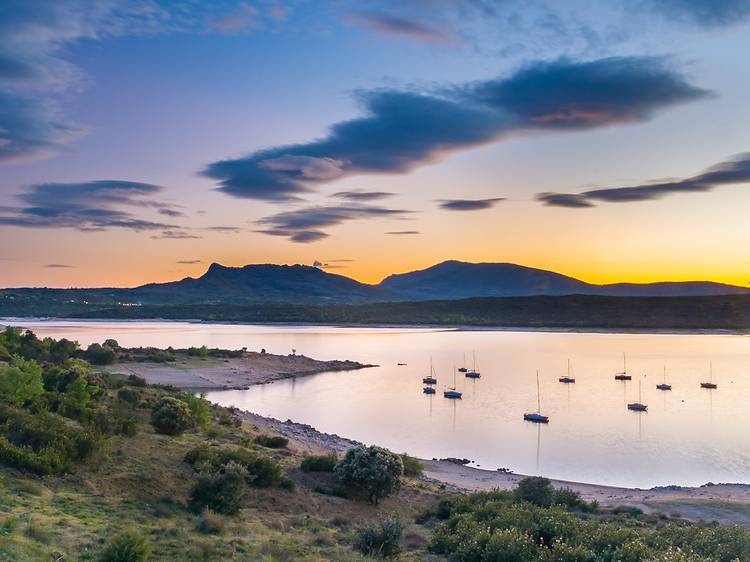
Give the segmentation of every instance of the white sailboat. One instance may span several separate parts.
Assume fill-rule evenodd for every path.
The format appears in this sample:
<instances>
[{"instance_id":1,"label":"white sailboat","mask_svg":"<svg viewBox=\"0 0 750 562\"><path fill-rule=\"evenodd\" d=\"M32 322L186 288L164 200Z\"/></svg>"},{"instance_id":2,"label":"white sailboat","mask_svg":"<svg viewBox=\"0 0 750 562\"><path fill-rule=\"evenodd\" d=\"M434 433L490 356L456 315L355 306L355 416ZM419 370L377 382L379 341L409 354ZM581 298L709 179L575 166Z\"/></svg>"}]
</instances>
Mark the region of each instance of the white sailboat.
<instances>
[{"instance_id":1,"label":"white sailboat","mask_svg":"<svg viewBox=\"0 0 750 562\"><path fill-rule=\"evenodd\" d=\"M623 371L615 374L615 380L624 381L632 380L632 376L627 373L626 360L626 356L623 352Z\"/></svg>"},{"instance_id":2,"label":"white sailboat","mask_svg":"<svg viewBox=\"0 0 750 562\"><path fill-rule=\"evenodd\" d=\"M710 389L717 389L717 384L713 383L712 368L712 361L710 361L709 366L710 377L708 382L702 382L700 386L703 388Z\"/></svg>"},{"instance_id":3,"label":"white sailboat","mask_svg":"<svg viewBox=\"0 0 750 562\"><path fill-rule=\"evenodd\" d=\"M641 381L639 378L639 392L638 401L633 403L629 403L627 406L628 410L643 412L647 411L647 405L643 404L642 399L641 393L642 389Z\"/></svg>"},{"instance_id":4,"label":"white sailboat","mask_svg":"<svg viewBox=\"0 0 750 562\"><path fill-rule=\"evenodd\" d=\"M462 399L462 393L456 390L456 370L454 365L454 376L453 387L447 388L444 392L444 397L452 399Z\"/></svg>"},{"instance_id":5,"label":"white sailboat","mask_svg":"<svg viewBox=\"0 0 750 562\"><path fill-rule=\"evenodd\" d=\"M466 372L465 375L468 378L472 378L477 379L481 377L481 375L476 369L476 354L477 353L473 352L473 366L472 370Z\"/></svg>"},{"instance_id":6,"label":"white sailboat","mask_svg":"<svg viewBox=\"0 0 750 562\"><path fill-rule=\"evenodd\" d=\"M664 391L668 391L672 390L672 386L670 384L666 383L666 365L664 365L663 372L663 382L659 384L656 385L656 389Z\"/></svg>"},{"instance_id":7,"label":"white sailboat","mask_svg":"<svg viewBox=\"0 0 750 562\"><path fill-rule=\"evenodd\" d=\"M437 383L437 379L434 375L434 371L432 357L430 357L430 371L429 375L423 378L422 381L425 384L429 385L433 385Z\"/></svg>"},{"instance_id":8,"label":"white sailboat","mask_svg":"<svg viewBox=\"0 0 750 562\"><path fill-rule=\"evenodd\" d=\"M574 383L575 383L575 377L571 377L571 364L570 359L568 359L567 368L567 375L559 378L559 382L567 384Z\"/></svg>"},{"instance_id":9,"label":"white sailboat","mask_svg":"<svg viewBox=\"0 0 750 562\"><path fill-rule=\"evenodd\" d=\"M531 413L525 413L523 416L523 420L535 423L545 423L545 424L549 422L549 417L541 414L540 396L539 375L538 369L536 373L537 393L537 399L538 405L537 412Z\"/></svg>"}]
</instances>

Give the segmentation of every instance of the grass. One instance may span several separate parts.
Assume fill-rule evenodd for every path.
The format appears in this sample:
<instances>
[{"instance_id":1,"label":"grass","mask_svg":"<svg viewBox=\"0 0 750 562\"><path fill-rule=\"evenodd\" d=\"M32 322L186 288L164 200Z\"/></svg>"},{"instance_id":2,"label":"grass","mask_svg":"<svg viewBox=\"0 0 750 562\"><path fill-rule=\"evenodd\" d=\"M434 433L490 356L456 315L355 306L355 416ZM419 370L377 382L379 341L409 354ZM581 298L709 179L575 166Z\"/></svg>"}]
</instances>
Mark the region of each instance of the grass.
<instances>
[{"instance_id":1,"label":"grass","mask_svg":"<svg viewBox=\"0 0 750 562\"><path fill-rule=\"evenodd\" d=\"M155 434L148 423L148 410L138 408L139 432L135 437L112 437L109 454L94 463L80 466L70 475L31 478L14 469L0 468L0 560L51 560L53 553L65 554L64 561L94 561L116 535L136 527L152 546L154 560L211 560L232 559L263 560L365 560L351 549L350 530L354 525L381 518L385 513L396 512L409 519L436 502L435 492L407 485L398 497L386 499L377 510L365 504L315 493L312 489L320 483L327 485L331 474L305 474L299 468L303 455L293 450L274 451L251 443L254 436L248 427L223 426L220 434L210 431L212 443L240 446L244 443L260 453L276 456L295 486L293 492L275 488L249 490L246 505L236 517L225 517L205 513L198 517L186 511L187 495L196 478L196 472L183 461L184 453L207 440L206 432L193 431L176 438ZM160 390L149 387L142 390L145 403ZM405 552L405 559L422 559L423 550Z\"/></svg>"}]
</instances>

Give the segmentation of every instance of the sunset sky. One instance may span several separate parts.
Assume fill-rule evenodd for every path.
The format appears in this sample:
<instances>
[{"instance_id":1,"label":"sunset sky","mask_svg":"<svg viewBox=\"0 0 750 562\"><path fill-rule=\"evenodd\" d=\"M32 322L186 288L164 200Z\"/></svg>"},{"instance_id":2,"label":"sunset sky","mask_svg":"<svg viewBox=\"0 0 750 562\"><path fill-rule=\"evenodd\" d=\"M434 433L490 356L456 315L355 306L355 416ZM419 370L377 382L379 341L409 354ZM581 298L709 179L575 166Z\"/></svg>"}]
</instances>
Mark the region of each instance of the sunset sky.
<instances>
[{"instance_id":1,"label":"sunset sky","mask_svg":"<svg viewBox=\"0 0 750 562\"><path fill-rule=\"evenodd\" d=\"M593 282L703 279L750 285L750 0L481 1L477 0L352 1L272 0L211 2L151 0L3 0L0 11L0 286L127 286L201 275L210 263L323 263L329 270L367 282L450 259L517 263L556 271Z\"/></svg>"}]
</instances>

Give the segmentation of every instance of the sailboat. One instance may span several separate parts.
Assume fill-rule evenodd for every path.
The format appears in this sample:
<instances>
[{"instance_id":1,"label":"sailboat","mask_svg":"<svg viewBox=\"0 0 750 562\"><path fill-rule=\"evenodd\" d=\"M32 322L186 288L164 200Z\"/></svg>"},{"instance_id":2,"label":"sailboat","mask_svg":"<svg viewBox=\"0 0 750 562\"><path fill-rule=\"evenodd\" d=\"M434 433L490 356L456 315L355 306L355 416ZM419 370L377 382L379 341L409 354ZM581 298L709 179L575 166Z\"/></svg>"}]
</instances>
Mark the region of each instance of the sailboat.
<instances>
[{"instance_id":1,"label":"sailboat","mask_svg":"<svg viewBox=\"0 0 750 562\"><path fill-rule=\"evenodd\" d=\"M616 374L615 375L615 380L624 381L631 380L632 376L628 374L627 375L626 360L626 356L624 352L623 355L623 371Z\"/></svg>"},{"instance_id":2,"label":"sailboat","mask_svg":"<svg viewBox=\"0 0 750 562\"><path fill-rule=\"evenodd\" d=\"M474 351L473 356L473 366L472 370L465 372L465 377L477 379L481 377L481 374L477 371L476 370L476 354Z\"/></svg>"},{"instance_id":3,"label":"sailboat","mask_svg":"<svg viewBox=\"0 0 750 562\"><path fill-rule=\"evenodd\" d=\"M710 389L716 389L718 385L713 382L712 369L712 362L711 360L709 365L710 371L710 375L709 382L702 382L700 386L703 388Z\"/></svg>"},{"instance_id":4,"label":"sailboat","mask_svg":"<svg viewBox=\"0 0 750 562\"><path fill-rule=\"evenodd\" d=\"M661 383L656 385L656 389L664 391L668 391L672 390L672 389L671 385L666 383L666 365L664 365L663 374L663 382Z\"/></svg>"},{"instance_id":5,"label":"sailboat","mask_svg":"<svg viewBox=\"0 0 750 562\"><path fill-rule=\"evenodd\" d=\"M463 366L458 369L458 372L465 373L466 373L468 369L466 368L465 363L466 365L466 361L465 352L463 355Z\"/></svg>"},{"instance_id":6,"label":"sailboat","mask_svg":"<svg viewBox=\"0 0 750 562\"><path fill-rule=\"evenodd\" d=\"M540 397L539 374L538 369L536 373L537 391L537 399L538 405L537 412L533 413L526 413L522 416L524 420L536 423L545 423L545 424L549 422L549 417L541 414Z\"/></svg>"},{"instance_id":7,"label":"sailboat","mask_svg":"<svg viewBox=\"0 0 750 562\"><path fill-rule=\"evenodd\" d=\"M433 366L432 357L430 359L430 374L422 379L422 383L429 385L433 385L437 383L437 380L434 375L434 370Z\"/></svg>"},{"instance_id":8,"label":"sailboat","mask_svg":"<svg viewBox=\"0 0 750 562\"><path fill-rule=\"evenodd\" d=\"M630 403L626 406L629 410L642 412L647 411L647 406L641 402L642 398L641 394L642 390L641 380L639 378L639 393L638 402Z\"/></svg>"},{"instance_id":9,"label":"sailboat","mask_svg":"<svg viewBox=\"0 0 750 562\"><path fill-rule=\"evenodd\" d=\"M570 359L568 359L567 368L567 375L559 378L559 382L567 384L574 383L575 383L575 377L571 377L571 364Z\"/></svg>"},{"instance_id":10,"label":"sailboat","mask_svg":"<svg viewBox=\"0 0 750 562\"><path fill-rule=\"evenodd\" d=\"M461 399L462 393L456 390L456 370L454 365L454 376L453 387L447 388L444 392L444 397L452 399Z\"/></svg>"}]
</instances>

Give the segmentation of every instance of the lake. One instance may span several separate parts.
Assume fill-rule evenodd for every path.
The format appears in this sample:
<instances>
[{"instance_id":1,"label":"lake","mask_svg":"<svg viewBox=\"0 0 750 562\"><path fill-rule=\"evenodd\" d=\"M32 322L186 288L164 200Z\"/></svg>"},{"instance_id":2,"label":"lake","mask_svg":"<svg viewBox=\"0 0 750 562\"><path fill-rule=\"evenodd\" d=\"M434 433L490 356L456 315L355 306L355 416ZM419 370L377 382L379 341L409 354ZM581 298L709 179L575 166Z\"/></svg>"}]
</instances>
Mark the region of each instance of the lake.
<instances>
[{"instance_id":1,"label":"lake","mask_svg":"<svg viewBox=\"0 0 750 562\"><path fill-rule=\"evenodd\" d=\"M577 481L640 487L750 481L750 376L750 337L735 335L624 334L369 328L232 325L170 322L99 322L19 321L39 335L75 339L85 345L114 337L122 346L261 348L276 354L299 353L319 359L349 359L381 366L361 371L328 373L236 391L209 392L208 399L272 417L307 423L321 430L426 458L451 456L470 459L482 469L508 468L516 472ZM472 366L474 352L481 380L456 379L462 400L444 399L441 391L453 381L453 367ZM523 413L537 409L536 370L539 374L542 413L550 417L550 424L542 426L523 421ZM438 377L437 395L423 395L421 378L428 373L431 356ZM638 399L639 379L648 413L627 411L627 403ZM623 352L634 381L616 382L612 375L621 369ZM570 358L577 383L565 385L557 381L565 372ZM701 389L699 383L709 378L709 361L713 361L713 378L718 390ZM672 392L657 391L665 364Z\"/></svg>"}]
</instances>

